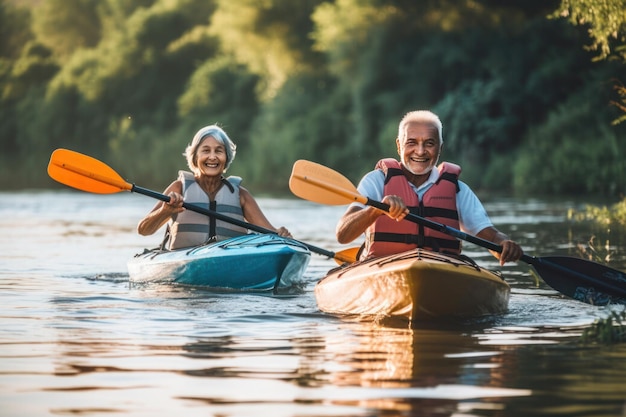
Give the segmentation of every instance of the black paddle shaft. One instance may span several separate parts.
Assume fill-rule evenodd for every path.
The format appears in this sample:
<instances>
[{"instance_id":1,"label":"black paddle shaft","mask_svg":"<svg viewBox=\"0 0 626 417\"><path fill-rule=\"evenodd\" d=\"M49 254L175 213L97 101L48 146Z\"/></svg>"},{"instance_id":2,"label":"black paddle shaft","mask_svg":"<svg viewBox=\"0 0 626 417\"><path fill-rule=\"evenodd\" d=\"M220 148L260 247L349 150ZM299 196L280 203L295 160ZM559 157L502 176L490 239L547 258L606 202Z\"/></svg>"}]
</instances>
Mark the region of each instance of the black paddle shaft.
<instances>
[{"instance_id":1,"label":"black paddle shaft","mask_svg":"<svg viewBox=\"0 0 626 417\"><path fill-rule=\"evenodd\" d=\"M275 231L259 226L239 220L199 206L183 202L182 206L186 209L211 217L263 234L278 234ZM130 191L158 199L165 202L170 202L170 197L160 193L144 188L132 184L132 187ZM334 258L336 255L335 253L306 243L297 241L305 246L311 251L330 258Z\"/></svg>"},{"instance_id":2,"label":"black paddle shaft","mask_svg":"<svg viewBox=\"0 0 626 417\"><path fill-rule=\"evenodd\" d=\"M572 280L584 286L592 285L611 296L626 298L626 276L620 271L589 261L576 258L561 257L539 258L523 254L520 260L532 265L546 283L558 290L573 285L567 280ZM405 218L410 221L477 245L499 253L503 250L502 246L469 234L443 224L426 219L410 212ZM389 212L389 205L368 198L366 204ZM605 281L579 271L584 269L613 282ZM552 273L540 275L547 270L560 273L556 275ZM570 291L566 291L566 295L573 296ZM570 264L570 268L561 263ZM622 286L616 284L622 282ZM576 266L576 270L571 268Z\"/></svg>"}]
</instances>

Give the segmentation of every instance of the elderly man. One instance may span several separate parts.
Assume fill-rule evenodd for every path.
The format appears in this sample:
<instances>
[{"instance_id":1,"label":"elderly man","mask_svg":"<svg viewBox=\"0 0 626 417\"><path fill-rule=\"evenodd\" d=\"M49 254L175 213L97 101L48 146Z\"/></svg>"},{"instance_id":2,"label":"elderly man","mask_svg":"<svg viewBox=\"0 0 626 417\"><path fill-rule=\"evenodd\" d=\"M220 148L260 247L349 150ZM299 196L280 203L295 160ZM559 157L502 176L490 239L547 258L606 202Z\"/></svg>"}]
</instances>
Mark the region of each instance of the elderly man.
<instances>
[{"instance_id":1,"label":"elderly man","mask_svg":"<svg viewBox=\"0 0 626 417\"><path fill-rule=\"evenodd\" d=\"M502 265L506 262L518 260L524 253L519 245L494 227L479 199L467 185L458 179L461 171L459 166L445 162L436 167L443 145L442 124L438 116L431 111L411 111L400 121L396 143L400 161L391 158L379 160L375 169L364 176L358 186L359 193L374 200L388 204L390 208L388 212L358 203L351 204L338 223L336 230L337 239L341 243L349 243L364 233L366 238L361 259L393 254L419 247L440 252L458 254L462 251L460 242L451 236L402 219L410 212L501 245L503 249L501 253L492 252Z\"/></svg>"}]
</instances>

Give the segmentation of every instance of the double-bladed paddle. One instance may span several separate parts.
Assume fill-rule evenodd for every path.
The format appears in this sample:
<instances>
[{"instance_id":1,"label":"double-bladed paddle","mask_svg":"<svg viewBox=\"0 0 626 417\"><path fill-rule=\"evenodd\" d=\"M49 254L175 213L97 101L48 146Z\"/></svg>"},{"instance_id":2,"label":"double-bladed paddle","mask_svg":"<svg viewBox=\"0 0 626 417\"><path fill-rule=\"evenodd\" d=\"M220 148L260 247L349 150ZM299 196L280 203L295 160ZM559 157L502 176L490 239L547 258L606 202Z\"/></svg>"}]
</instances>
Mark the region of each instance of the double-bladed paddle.
<instances>
[{"instance_id":1,"label":"double-bladed paddle","mask_svg":"<svg viewBox=\"0 0 626 417\"><path fill-rule=\"evenodd\" d=\"M590 261L578 258L562 256L536 257L524 254L520 259L531 265L542 279L554 289L574 299L595 305L604 305L612 302L626 303L626 275L621 271ZM389 206L381 202L374 201L360 194L354 185L343 175L325 166L307 160L299 160L295 162L289 184L291 191L298 197L321 204L336 205L344 205L356 202L375 207L384 211L389 211ZM492 242L465 233L461 231L410 213L405 219L494 251L501 253L502 247Z\"/></svg>"},{"instance_id":2,"label":"double-bladed paddle","mask_svg":"<svg viewBox=\"0 0 626 417\"><path fill-rule=\"evenodd\" d=\"M52 153L48 168L48 173L50 177L61 183L80 190L100 194L111 194L126 191L138 193L166 202L170 202L170 197L160 193L139 187L124 180L119 174L106 164L92 157L73 151L65 149L57 149ZM275 231L242 221L202 207L187 203L183 203L183 208L202 214L263 234L276 234ZM351 248L335 253L300 241L312 252L335 259L338 263L349 262L354 262L359 248Z\"/></svg>"}]
</instances>

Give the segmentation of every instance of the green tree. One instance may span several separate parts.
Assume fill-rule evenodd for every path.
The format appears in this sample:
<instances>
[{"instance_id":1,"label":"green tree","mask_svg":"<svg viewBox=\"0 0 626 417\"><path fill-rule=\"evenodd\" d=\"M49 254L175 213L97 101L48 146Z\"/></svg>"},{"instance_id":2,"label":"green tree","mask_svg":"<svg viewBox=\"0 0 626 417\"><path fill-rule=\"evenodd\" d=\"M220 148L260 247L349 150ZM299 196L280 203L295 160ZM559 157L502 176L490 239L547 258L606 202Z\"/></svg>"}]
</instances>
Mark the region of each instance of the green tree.
<instances>
[{"instance_id":1,"label":"green tree","mask_svg":"<svg viewBox=\"0 0 626 417\"><path fill-rule=\"evenodd\" d=\"M256 90L259 77L251 73L243 66L226 57L208 59L192 75L184 93L178 99L178 109L179 116L184 125L196 130L205 125L216 123L223 127L236 142L238 146L245 148L249 146L249 130L258 111L259 104L257 99Z\"/></svg>"},{"instance_id":2,"label":"green tree","mask_svg":"<svg viewBox=\"0 0 626 417\"><path fill-rule=\"evenodd\" d=\"M600 94L591 82L551 111L546 122L533 126L529 131L524 144L514 165L514 188L522 193L539 193L555 195L572 194L602 195L608 197L620 195L626 188L626 164L622 157L626 150L621 139L626 133L626 126L610 126L610 113L598 111L607 105L607 94ZM601 75L595 76L602 80Z\"/></svg>"},{"instance_id":3,"label":"green tree","mask_svg":"<svg viewBox=\"0 0 626 417\"><path fill-rule=\"evenodd\" d=\"M91 48L96 46L100 40L102 28L97 9L99 0L43 0L39 6L33 9L33 30L39 40L54 52L58 57L68 57L79 48Z\"/></svg>"},{"instance_id":4,"label":"green tree","mask_svg":"<svg viewBox=\"0 0 626 417\"><path fill-rule=\"evenodd\" d=\"M595 60L602 60L612 57L616 57L626 64L626 0L562 0L560 6L550 17L554 18L563 17L573 24L585 27L592 42L587 48L598 53ZM626 88L621 80L613 85L618 95L617 99L613 102L624 114L614 120L615 124L626 121Z\"/></svg>"},{"instance_id":5,"label":"green tree","mask_svg":"<svg viewBox=\"0 0 626 417\"><path fill-rule=\"evenodd\" d=\"M394 156L398 121L405 112L418 108L433 109L444 120L445 158L463 165L463 178L476 187L506 189L513 186L526 192L572 192L572 177L587 189L620 194L622 170L617 161L598 169L601 152L623 151L619 138L623 131L608 122L619 116L606 91L612 79L623 76L623 64L617 60L620 39L610 37L610 58L592 62L593 54L579 47L590 39L584 29L546 16L558 8L560 1L434 0L313 0L215 1L195 0L40 0L41 9L19 8L0 0L0 138L3 148L0 170L20 172L17 178L31 184L50 184L43 169L53 147L68 147L103 158L149 185L166 186L176 169L186 167L180 154L198 128L210 123L221 123L240 147L233 173L245 176L247 186L285 189L290 167L296 159L306 158L330 165L356 180L382 156ZM590 134L598 145L598 156L584 156ZM4 186L17 186L4 175Z\"/></svg>"},{"instance_id":6,"label":"green tree","mask_svg":"<svg viewBox=\"0 0 626 417\"><path fill-rule=\"evenodd\" d=\"M0 58L5 59L16 59L21 53L22 48L26 43L34 38L31 28L32 16L29 8L16 7L4 0L0 0Z\"/></svg>"},{"instance_id":7,"label":"green tree","mask_svg":"<svg viewBox=\"0 0 626 417\"><path fill-rule=\"evenodd\" d=\"M357 159L346 154L343 166L352 176L363 170L364 163L371 167L379 156L395 156L394 142L398 122L405 112L419 108L435 110L444 119L445 157L464 164L464 177L477 186L510 187L512 179L510 153L521 145L529 121L539 123L545 119L549 108L579 86L579 78L570 68L586 60L583 53L572 53L570 47L577 44L572 30L562 33L564 26L545 21L546 8L527 3L503 7L492 4L456 2L393 2L341 0L320 6L312 16L317 25L314 33L315 47L329 56L329 70L339 81L340 90L346 91L352 101L343 123L348 125L350 134L341 140ZM485 176L485 167L492 167L495 173ZM545 37L555 39L555 43L545 43ZM528 106L528 100L536 100L533 106ZM536 72L546 66L546 72Z\"/></svg>"},{"instance_id":8,"label":"green tree","mask_svg":"<svg viewBox=\"0 0 626 417\"><path fill-rule=\"evenodd\" d=\"M353 158L359 153L346 145L350 132L344 116L349 110L349 101L344 93L339 90L336 81L329 77L315 73L303 73L291 78L279 91L275 99L263 106L253 125L249 147L241 150L245 168L242 172L254 179L264 188L287 191L287 181L291 172L292 163L299 159L312 159L337 167L348 158Z\"/></svg>"},{"instance_id":9,"label":"green tree","mask_svg":"<svg viewBox=\"0 0 626 417\"><path fill-rule=\"evenodd\" d=\"M324 0L304 0L300 1L286 0L267 0L260 2L256 0L217 0L218 6L212 18L211 31L219 39L224 52L232 56L240 63L247 66L251 72L260 75L263 83L260 87L260 95L265 99L271 99L288 78L306 68L317 59L311 48L309 34L312 29L311 12Z\"/></svg>"},{"instance_id":10,"label":"green tree","mask_svg":"<svg viewBox=\"0 0 626 417\"><path fill-rule=\"evenodd\" d=\"M550 16L554 18L563 17L573 24L585 26L592 41L588 48L599 53L596 59L607 59L613 52L626 61L626 0L562 0L559 8Z\"/></svg>"}]
</instances>

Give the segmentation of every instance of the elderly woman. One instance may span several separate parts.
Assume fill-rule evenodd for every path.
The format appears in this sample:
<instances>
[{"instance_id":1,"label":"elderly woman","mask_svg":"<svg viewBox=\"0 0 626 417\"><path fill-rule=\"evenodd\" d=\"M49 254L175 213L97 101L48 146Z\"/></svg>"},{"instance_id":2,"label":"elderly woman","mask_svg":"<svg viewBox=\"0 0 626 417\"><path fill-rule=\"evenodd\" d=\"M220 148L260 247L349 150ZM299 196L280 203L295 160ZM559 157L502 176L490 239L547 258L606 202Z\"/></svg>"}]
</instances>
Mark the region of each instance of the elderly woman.
<instances>
[{"instance_id":1,"label":"elderly woman","mask_svg":"<svg viewBox=\"0 0 626 417\"><path fill-rule=\"evenodd\" d=\"M152 235L167 222L171 221L165 239L169 241L169 249L175 249L196 246L211 241L218 241L248 233L246 229L214 218L187 210L182 207L183 201L213 210L233 218L257 225L277 232L282 237L292 237L285 227L276 228L272 226L249 191L241 186L241 178L232 176L225 178L224 174L236 156L236 146L218 125L205 126L197 132L184 154L191 172L179 171L179 178L170 184L163 193L171 197L169 202L159 202L138 224L138 233L142 235Z\"/></svg>"}]
</instances>

